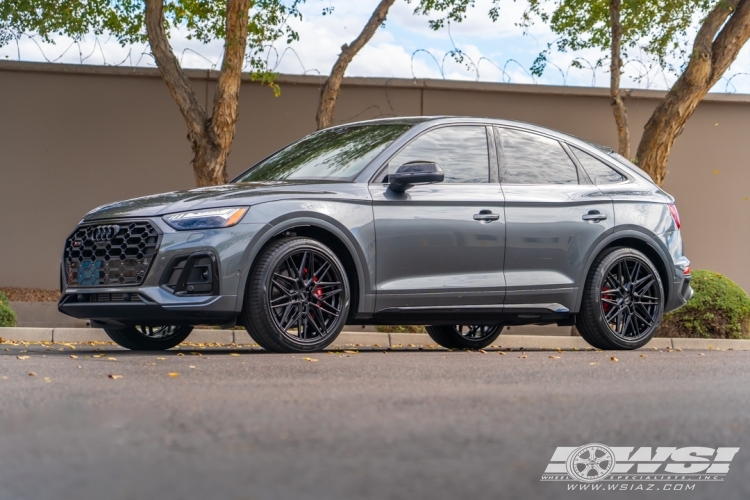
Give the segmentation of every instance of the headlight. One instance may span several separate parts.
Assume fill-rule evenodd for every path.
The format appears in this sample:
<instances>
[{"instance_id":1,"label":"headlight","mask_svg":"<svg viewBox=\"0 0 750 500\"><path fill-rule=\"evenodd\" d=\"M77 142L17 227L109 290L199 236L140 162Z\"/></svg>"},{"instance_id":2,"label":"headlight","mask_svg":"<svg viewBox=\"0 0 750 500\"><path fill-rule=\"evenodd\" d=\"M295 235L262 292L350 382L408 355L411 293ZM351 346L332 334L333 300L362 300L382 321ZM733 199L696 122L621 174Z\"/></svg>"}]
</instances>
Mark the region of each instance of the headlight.
<instances>
[{"instance_id":1,"label":"headlight","mask_svg":"<svg viewBox=\"0 0 750 500\"><path fill-rule=\"evenodd\" d=\"M236 225L243 217L249 208L243 207L241 208L225 208L201 210L172 214L163 216L163 220L174 229L179 230L189 230L212 229L230 227Z\"/></svg>"}]
</instances>

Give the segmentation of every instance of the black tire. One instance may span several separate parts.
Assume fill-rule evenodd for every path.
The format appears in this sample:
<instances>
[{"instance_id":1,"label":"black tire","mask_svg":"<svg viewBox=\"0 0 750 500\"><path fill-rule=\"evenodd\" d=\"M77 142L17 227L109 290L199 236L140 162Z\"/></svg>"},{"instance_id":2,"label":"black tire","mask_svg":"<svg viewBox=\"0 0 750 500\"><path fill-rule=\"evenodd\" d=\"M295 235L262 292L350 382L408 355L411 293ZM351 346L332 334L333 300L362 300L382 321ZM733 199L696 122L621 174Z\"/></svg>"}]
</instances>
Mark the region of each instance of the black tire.
<instances>
[{"instance_id":1,"label":"black tire","mask_svg":"<svg viewBox=\"0 0 750 500\"><path fill-rule=\"evenodd\" d=\"M599 349L626 350L636 349L648 343L657 331L663 314L665 301L662 282L658 270L643 252L630 248L622 247L608 250L598 257L592 266L585 284L583 299L576 323L577 328L583 338L593 346Z\"/></svg>"},{"instance_id":2,"label":"black tire","mask_svg":"<svg viewBox=\"0 0 750 500\"><path fill-rule=\"evenodd\" d=\"M249 335L263 348L272 352L301 353L320 351L330 345L344 328L350 305L349 283L344 268L336 254L326 246L316 240L300 237L275 240L259 256L249 278L242 315ZM312 266L306 266L304 262L312 262Z\"/></svg>"},{"instance_id":3,"label":"black tire","mask_svg":"<svg viewBox=\"0 0 750 500\"><path fill-rule=\"evenodd\" d=\"M133 326L124 328L106 328L104 329L108 336L117 344L128 349L146 351L159 351L169 349L176 346L181 343L189 336L193 329L193 326L170 326L156 327Z\"/></svg>"},{"instance_id":4,"label":"black tire","mask_svg":"<svg viewBox=\"0 0 750 500\"><path fill-rule=\"evenodd\" d=\"M479 326L447 325L440 325L438 326L426 326L426 330L430 337L437 343L443 347L451 349L481 349L490 345L495 341L502 331L503 325Z\"/></svg>"}]
</instances>

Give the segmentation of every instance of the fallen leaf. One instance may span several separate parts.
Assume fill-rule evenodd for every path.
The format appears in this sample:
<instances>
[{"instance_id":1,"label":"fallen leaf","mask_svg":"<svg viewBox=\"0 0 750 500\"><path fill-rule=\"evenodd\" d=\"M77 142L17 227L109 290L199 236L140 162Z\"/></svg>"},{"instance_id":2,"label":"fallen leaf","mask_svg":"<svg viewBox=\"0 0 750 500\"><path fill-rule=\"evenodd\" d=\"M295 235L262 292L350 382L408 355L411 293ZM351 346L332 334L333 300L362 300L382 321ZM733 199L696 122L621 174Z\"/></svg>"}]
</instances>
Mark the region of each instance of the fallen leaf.
<instances>
[{"instance_id":1,"label":"fallen leaf","mask_svg":"<svg viewBox=\"0 0 750 500\"><path fill-rule=\"evenodd\" d=\"M51 382L51 378L49 377L45 377L44 379L46 383L50 383Z\"/></svg>"},{"instance_id":2,"label":"fallen leaf","mask_svg":"<svg viewBox=\"0 0 750 500\"><path fill-rule=\"evenodd\" d=\"M107 360L114 361L116 361L116 358L112 357L108 357Z\"/></svg>"},{"instance_id":3,"label":"fallen leaf","mask_svg":"<svg viewBox=\"0 0 750 500\"><path fill-rule=\"evenodd\" d=\"M713 350L714 349L712 345L709 345L708 348L709 350Z\"/></svg>"},{"instance_id":4,"label":"fallen leaf","mask_svg":"<svg viewBox=\"0 0 750 500\"><path fill-rule=\"evenodd\" d=\"M699 353L700 356L705 356L705 354L703 353Z\"/></svg>"},{"instance_id":5,"label":"fallen leaf","mask_svg":"<svg viewBox=\"0 0 750 500\"><path fill-rule=\"evenodd\" d=\"M640 354L641 359L642 358L644 358L647 356L644 354Z\"/></svg>"},{"instance_id":6,"label":"fallen leaf","mask_svg":"<svg viewBox=\"0 0 750 500\"><path fill-rule=\"evenodd\" d=\"M120 379L124 377L121 375L110 374L109 373L108 378L113 379Z\"/></svg>"},{"instance_id":7,"label":"fallen leaf","mask_svg":"<svg viewBox=\"0 0 750 500\"><path fill-rule=\"evenodd\" d=\"M304 361L315 362L319 361L316 359L308 357L303 358Z\"/></svg>"},{"instance_id":8,"label":"fallen leaf","mask_svg":"<svg viewBox=\"0 0 750 500\"><path fill-rule=\"evenodd\" d=\"M715 171L714 169L714 174L717 175L719 174L719 170L717 168Z\"/></svg>"},{"instance_id":9,"label":"fallen leaf","mask_svg":"<svg viewBox=\"0 0 750 500\"><path fill-rule=\"evenodd\" d=\"M79 358L78 357L77 355L70 355L70 358L75 359Z\"/></svg>"},{"instance_id":10,"label":"fallen leaf","mask_svg":"<svg viewBox=\"0 0 750 500\"><path fill-rule=\"evenodd\" d=\"M558 359L562 358L560 356L556 356L550 355L549 358L552 359Z\"/></svg>"},{"instance_id":11,"label":"fallen leaf","mask_svg":"<svg viewBox=\"0 0 750 500\"><path fill-rule=\"evenodd\" d=\"M610 360L614 362L618 362L618 359L617 358L613 356L613 357L610 358Z\"/></svg>"},{"instance_id":12,"label":"fallen leaf","mask_svg":"<svg viewBox=\"0 0 750 500\"><path fill-rule=\"evenodd\" d=\"M230 356L240 356L240 354L238 353L230 353Z\"/></svg>"},{"instance_id":13,"label":"fallen leaf","mask_svg":"<svg viewBox=\"0 0 750 500\"><path fill-rule=\"evenodd\" d=\"M177 356L184 356L184 353L180 352L181 353L177 353Z\"/></svg>"},{"instance_id":14,"label":"fallen leaf","mask_svg":"<svg viewBox=\"0 0 750 500\"><path fill-rule=\"evenodd\" d=\"M17 356L17 359L22 360L30 359L29 358L29 356Z\"/></svg>"},{"instance_id":15,"label":"fallen leaf","mask_svg":"<svg viewBox=\"0 0 750 500\"><path fill-rule=\"evenodd\" d=\"M29 372L29 374L27 375L32 376L36 376L36 373L34 372Z\"/></svg>"},{"instance_id":16,"label":"fallen leaf","mask_svg":"<svg viewBox=\"0 0 750 500\"><path fill-rule=\"evenodd\" d=\"M505 353L501 351L499 351L498 354L501 355L505 355Z\"/></svg>"},{"instance_id":17,"label":"fallen leaf","mask_svg":"<svg viewBox=\"0 0 750 500\"><path fill-rule=\"evenodd\" d=\"M561 348L557 348L557 352L560 353L562 353L562 349Z\"/></svg>"},{"instance_id":18,"label":"fallen leaf","mask_svg":"<svg viewBox=\"0 0 750 500\"><path fill-rule=\"evenodd\" d=\"M202 354L198 352L190 352L191 356L192 355L202 356Z\"/></svg>"},{"instance_id":19,"label":"fallen leaf","mask_svg":"<svg viewBox=\"0 0 750 500\"><path fill-rule=\"evenodd\" d=\"M155 359L160 360L164 360L167 358L162 357L158 357Z\"/></svg>"},{"instance_id":20,"label":"fallen leaf","mask_svg":"<svg viewBox=\"0 0 750 500\"><path fill-rule=\"evenodd\" d=\"M342 352L349 354L358 354L359 352L360 351L352 350L345 350Z\"/></svg>"},{"instance_id":21,"label":"fallen leaf","mask_svg":"<svg viewBox=\"0 0 750 500\"><path fill-rule=\"evenodd\" d=\"M520 358L527 358L527 355L522 355L520 356L518 357Z\"/></svg>"},{"instance_id":22,"label":"fallen leaf","mask_svg":"<svg viewBox=\"0 0 750 500\"><path fill-rule=\"evenodd\" d=\"M194 369L197 367L195 366L191 366L193 365L189 366L189 368Z\"/></svg>"},{"instance_id":23,"label":"fallen leaf","mask_svg":"<svg viewBox=\"0 0 750 500\"><path fill-rule=\"evenodd\" d=\"M168 375L169 377L174 378L178 377L179 375L179 373L177 372L169 372Z\"/></svg>"},{"instance_id":24,"label":"fallen leaf","mask_svg":"<svg viewBox=\"0 0 750 500\"><path fill-rule=\"evenodd\" d=\"M598 363L594 362L590 362L589 365L595 365Z\"/></svg>"},{"instance_id":25,"label":"fallen leaf","mask_svg":"<svg viewBox=\"0 0 750 500\"><path fill-rule=\"evenodd\" d=\"M486 354L486 351L482 349L477 350L481 353Z\"/></svg>"}]
</instances>

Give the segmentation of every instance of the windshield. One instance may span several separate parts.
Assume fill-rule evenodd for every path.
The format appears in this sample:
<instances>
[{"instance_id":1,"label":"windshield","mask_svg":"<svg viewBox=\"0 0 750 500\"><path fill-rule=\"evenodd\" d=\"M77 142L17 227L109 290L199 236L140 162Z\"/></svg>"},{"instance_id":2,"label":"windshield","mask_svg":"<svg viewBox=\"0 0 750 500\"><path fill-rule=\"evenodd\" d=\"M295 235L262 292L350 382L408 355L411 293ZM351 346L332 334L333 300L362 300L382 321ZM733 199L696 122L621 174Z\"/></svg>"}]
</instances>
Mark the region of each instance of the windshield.
<instances>
[{"instance_id":1,"label":"windshield","mask_svg":"<svg viewBox=\"0 0 750 500\"><path fill-rule=\"evenodd\" d=\"M405 124L370 124L339 127L317 132L283 149L261 162L239 177L235 182L254 182L288 180L350 180L364 169L369 162L412 126Z\"/></svg>"}]
</instances>

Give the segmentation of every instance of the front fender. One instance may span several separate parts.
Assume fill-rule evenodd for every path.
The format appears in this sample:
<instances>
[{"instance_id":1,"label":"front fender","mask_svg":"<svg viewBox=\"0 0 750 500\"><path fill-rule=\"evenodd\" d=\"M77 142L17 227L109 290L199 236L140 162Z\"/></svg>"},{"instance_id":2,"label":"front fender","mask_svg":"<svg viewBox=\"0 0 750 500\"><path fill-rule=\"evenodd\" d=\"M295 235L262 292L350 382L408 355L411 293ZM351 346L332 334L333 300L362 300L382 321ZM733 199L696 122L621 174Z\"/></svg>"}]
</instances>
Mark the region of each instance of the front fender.
<instances>
[{"instance_id":1,"label":"front fender","mask_svg":"<svg viewBox=\"0 0 750 500\"><path fill-rule=\"evenodd\" d=\"M237 312L241 310L243 304L247 281L254 262L262 249L272 239L292 228L302 226L311 226L326 230L340 240L349 252L356 268L359 286L359 301L357 312L372 312L375 306L373 287L375 276L375 236L372 209L371 204L361 203L340 203L325 201L311 201L283 201L266 203L252 207L246 218L247 223L257 223L263 219L267 221L250 242L242 258L240 287L238 291Z\"/></svg>"}]
</instances>

